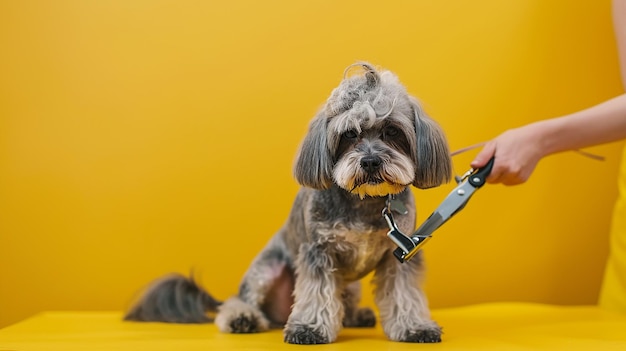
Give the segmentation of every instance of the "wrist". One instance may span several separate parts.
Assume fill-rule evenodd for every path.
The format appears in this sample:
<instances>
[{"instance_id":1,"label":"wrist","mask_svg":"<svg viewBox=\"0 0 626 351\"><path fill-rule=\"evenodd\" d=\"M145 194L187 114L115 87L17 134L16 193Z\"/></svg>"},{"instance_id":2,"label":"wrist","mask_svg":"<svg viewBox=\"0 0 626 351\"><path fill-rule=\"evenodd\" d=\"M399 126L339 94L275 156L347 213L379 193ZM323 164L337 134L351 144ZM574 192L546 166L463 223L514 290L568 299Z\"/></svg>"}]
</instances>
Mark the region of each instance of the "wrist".
<instances>
[{"instance_id":1,"label":"wrist","mask_svg":"<svg viewBox=\"0 0 626 351\"><path fill-rule=\"evenodd\" d=\"M540 158L562 151L561 149L562 143L560 139L563 135L559 121L555 118L550 120L545 120L533 123L530 131L534 137L537 153Z\"/></svg>"}]
</instances>

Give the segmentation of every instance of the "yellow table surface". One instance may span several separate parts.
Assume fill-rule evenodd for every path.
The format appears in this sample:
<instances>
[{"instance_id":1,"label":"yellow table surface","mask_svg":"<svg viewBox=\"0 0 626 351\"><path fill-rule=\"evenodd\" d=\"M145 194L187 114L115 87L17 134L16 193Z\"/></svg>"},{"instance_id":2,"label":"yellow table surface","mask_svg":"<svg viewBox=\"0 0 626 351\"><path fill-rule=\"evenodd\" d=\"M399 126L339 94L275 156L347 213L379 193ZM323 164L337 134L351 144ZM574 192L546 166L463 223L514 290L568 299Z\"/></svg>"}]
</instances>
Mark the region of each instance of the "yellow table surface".
<instances>
[{"instance_id":1,"label":"yellow table surface","mask_svg":"<svg viewBox=\"0 0 626 351\"><path fill-rule=\"evenodd\" d=\"M122 322L120 312L45 312L0 330L0 350L134 350L204 350L298 350L315 348L321 350L538 350L626 350L626 315L609 312L594 306L557 306L521 303L496 303L446 309L434 310L432 315L444 329L443 342L439 344L410 344L387 341L380 327L365 329L342 329L336 344L309 346L290 345L283 343L281 330L258 334L236 335L219 333L213 324L195 325L180 325L153 323Z\"/></svg>"}]
</instances>

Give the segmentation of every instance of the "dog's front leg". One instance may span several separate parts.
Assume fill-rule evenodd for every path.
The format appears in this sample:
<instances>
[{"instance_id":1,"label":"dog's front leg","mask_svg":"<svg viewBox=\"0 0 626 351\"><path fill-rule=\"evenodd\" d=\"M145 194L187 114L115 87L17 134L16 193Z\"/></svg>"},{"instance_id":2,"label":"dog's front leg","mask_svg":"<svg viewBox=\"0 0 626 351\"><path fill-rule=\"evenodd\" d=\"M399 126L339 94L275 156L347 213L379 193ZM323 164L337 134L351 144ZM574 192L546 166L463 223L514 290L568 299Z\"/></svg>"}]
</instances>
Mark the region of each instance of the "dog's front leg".
<instances>
[{"instance_id":1,"label":"dog's front leg","mask_svg":"<svg viewBox=\"0 0 626 351\"><path fill-rule=\"evenodd\" d=\"M334 342L342 325L344 314L343 304L341 298L341 285L339 278L335 275L333 258L328 249L329 243L307 243L301 245L296 263L296 279L294 295L295 300L292 311L284 330L284 342L295 344L324 344Z\"/></svg>"},{"instance_id":2,"label":"dog's front leg","mask_svg":"<svg viewBox=\"0 0 626 351\"><path fill-rule=\"evenodd\" d=\"M377 269L374 277L375 289L375 301L379 309L382 327L388 338L395 341L425 343L441 342L441 328L430 317L427 300L419 285L423 271L421 253L417 254L412 260L401 264L389 253Z\"/></svg>"}]
</instances>

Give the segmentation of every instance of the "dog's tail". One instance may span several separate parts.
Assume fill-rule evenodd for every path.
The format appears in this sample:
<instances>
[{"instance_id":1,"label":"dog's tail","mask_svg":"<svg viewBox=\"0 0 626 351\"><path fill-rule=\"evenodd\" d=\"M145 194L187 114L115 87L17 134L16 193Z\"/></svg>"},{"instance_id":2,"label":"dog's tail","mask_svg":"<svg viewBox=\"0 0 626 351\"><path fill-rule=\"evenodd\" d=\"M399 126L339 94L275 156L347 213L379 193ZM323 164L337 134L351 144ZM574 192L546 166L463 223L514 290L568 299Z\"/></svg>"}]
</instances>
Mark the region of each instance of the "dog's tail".
<instances>
[{"instance_id":1,"label":"dog's tail","mask_svg":"<svg viewBox=\"0 0 626 351\"><path fill-rule=\"evenodd\" d=\"M186 277L180 274L170 274L151 283L138 300L129 310L124 317L124 320L133 321L149 321L173 323L206 323L214 321L206 314L210 312L214 313L221 304L221 302L212 297L209 293L197 284L192 276Z\"/></svg>"}]
</instances>

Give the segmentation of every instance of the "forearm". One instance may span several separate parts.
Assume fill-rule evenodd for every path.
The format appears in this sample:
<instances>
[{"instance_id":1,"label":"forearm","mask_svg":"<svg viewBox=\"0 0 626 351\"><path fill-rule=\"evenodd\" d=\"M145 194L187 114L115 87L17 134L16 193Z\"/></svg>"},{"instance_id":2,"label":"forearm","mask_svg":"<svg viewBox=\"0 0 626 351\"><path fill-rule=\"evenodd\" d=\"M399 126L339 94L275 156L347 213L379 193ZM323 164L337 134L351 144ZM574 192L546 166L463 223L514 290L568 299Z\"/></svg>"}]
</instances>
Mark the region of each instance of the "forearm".
<instances>
[{"instance_id":1,"label":"forearm","mask_svg":"<svg viewBox=\"0 0 626 351\"><path fill-rule=\"evenodd\" d=\"M537 122L528 126L536 131L542 152L544 156L558 152L578 149L620 140L626 138L626 93L600 104L573 114L562 117Z\"/></svg>"}]
</instances>

